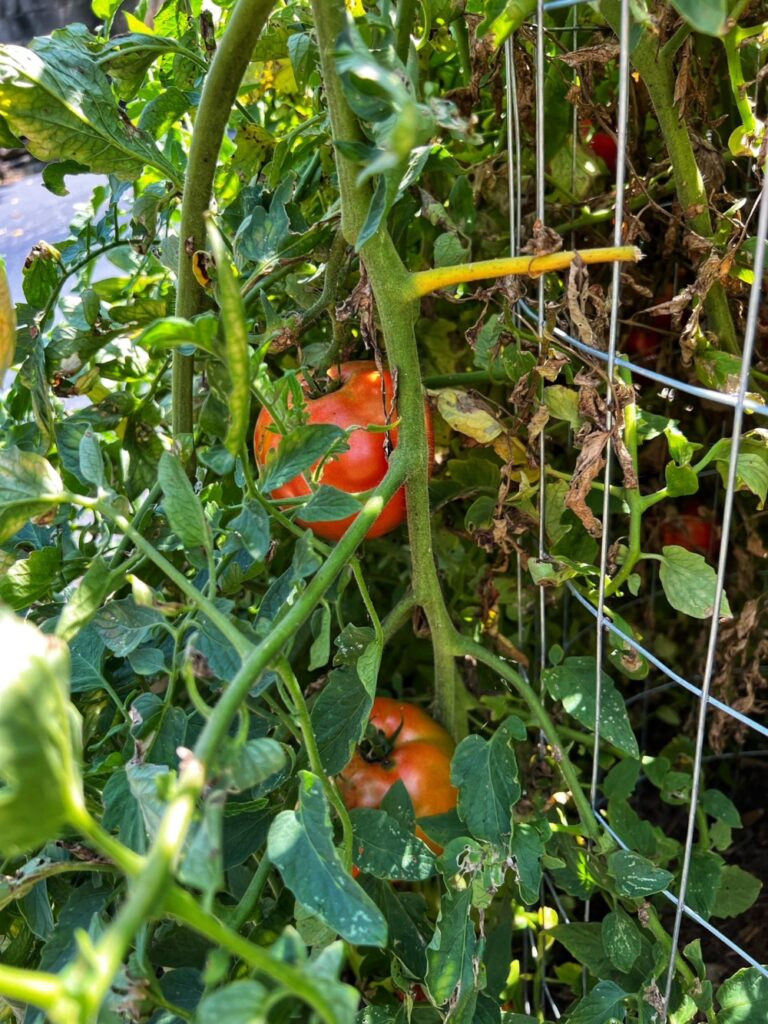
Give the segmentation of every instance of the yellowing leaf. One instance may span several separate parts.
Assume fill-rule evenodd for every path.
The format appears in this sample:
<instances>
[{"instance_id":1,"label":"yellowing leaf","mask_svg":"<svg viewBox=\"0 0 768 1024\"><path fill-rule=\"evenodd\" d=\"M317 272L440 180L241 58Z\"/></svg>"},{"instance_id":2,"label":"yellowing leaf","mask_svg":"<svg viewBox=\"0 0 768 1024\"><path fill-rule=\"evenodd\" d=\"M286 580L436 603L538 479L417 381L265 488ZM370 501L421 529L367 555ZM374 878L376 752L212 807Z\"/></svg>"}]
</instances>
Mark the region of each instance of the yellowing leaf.
<instances>
[{"instance_id":1,"label":"yellowing leaf","mask_svg":"<svg viewBox=\"0 0 768 1024\"><path fill-rule=\"evenodd\" d=\"M364 16L365 12L362 0L345 0L346 11L353 17L360 17Z\"/></svg>"},{"instance_id":2,"label":"yellowing leaf","mask_svg":"<svg viewBox=\"0 0 768 1024\"><path fill-rule=\"evenodd\" d=\"M458 389L447 388L428 392L437 398L437 409L452 429L469 437L483 445L489 445L504 432L501 425L482 402L466 392Z\"/></svg>"}]
</instances>

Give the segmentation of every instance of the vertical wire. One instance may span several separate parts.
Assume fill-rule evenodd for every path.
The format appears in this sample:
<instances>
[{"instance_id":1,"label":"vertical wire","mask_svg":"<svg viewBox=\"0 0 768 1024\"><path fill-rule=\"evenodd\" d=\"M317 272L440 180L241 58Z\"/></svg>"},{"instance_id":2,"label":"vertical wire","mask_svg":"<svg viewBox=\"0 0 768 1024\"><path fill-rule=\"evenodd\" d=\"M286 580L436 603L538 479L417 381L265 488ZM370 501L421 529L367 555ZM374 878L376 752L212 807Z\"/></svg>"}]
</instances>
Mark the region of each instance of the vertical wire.
<instances>
[{"instance_id":1,"label":"vertical wire","mask_svg":"<svg viewBox=\"0 0 768 1024\"><path fill-rule=\"evenodd\" d=\"M688 822L678 898L675 914L670 957L665 987L664 1004L668 1013L685 898L688 884L698 801L700 789L708 701L715 664L719 626L719 612L724 591L724 580L728 557L728 543L731 524L737 473L737 464L744 413L744 401L748 385L758 321L764 269L764 252L768 229L768 177L764 166L757 231L757 244L754 261L754 277L751 289L746 324L737 404L734 410L731 450L723 512L722 530L716 582L704 673L701 688Z\"/></svg>"},{"instance_id":2,"label":"vertical wire","mask_svg":"<svg viewBox=\"0 0 768 1024\"><path fill-rule=\"evenodd\" d=\"M543 227L545 223L545 145L544 64L545 60L544 39L544 17L543 0L537 0L536 50L536 218ZM538 555L541 560L545 557L545 512L545 467L546 459L545 436L542 430L539 439L540 484L539 491ZM539 587L539 640L540 696L544 695L544 682L543 671L546 667L547 659L546 640L547 642L545 587ZM543 275L538 280L537 333L539 341L539 356L543 355L544 343L545 295Z\"/></svg>"},{"instance_id":3,"label":"vertical wire","mask_svg":"<svg viewBox=\"0 0 768 1024\"><path fill-rule=\"evenodd\" d=\"M612 465L612 444L609 436L606 451L602 516L602 532L600 550L599 585L596 624L595 742L593 754L590 790L590 802L596 810L597 786L599 766L600 720L602 705L602 668L604 652L604 612L610 525L610 484ZM614 234L614 246L622 244L628 119L629 67L629 0L621 1L618 124L618 148ZM612 269L611 301L607 371L608 381L606 429L610 432L613 426L613 401L612 388L614 380L616 350L618 336L621 264L614 262Z\"/></svg>"},{"instance_id":4,"label":"vertical wire","mask_svg":"<svg viewBox=\"0 0 768 1024\"><path fill-rule=\"evenodd\" d=\"M505 40L506 101L507 123L507 159L509 208L510 256L514 257L519 251L522 226L522 178L520 124L517 96L517 87L514 54L514 33ZM523 623L523 586L522 565L519 553L516 552L517 644L519 650L523 649L524 638ZM515 306L513 317L519 324L521 315ZM525 674L525 670L521 665L520 670Z\"/></svg>"}]
</instances>

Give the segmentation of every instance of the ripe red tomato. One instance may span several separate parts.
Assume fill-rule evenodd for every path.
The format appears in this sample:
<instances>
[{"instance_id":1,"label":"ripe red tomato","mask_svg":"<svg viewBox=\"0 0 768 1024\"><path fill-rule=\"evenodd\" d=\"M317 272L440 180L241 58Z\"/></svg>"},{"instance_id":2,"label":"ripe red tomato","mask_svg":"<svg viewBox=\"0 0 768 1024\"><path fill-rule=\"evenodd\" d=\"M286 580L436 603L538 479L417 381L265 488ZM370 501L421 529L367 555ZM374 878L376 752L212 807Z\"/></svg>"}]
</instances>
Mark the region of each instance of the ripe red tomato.
<instances>
[{"instance_id":1,"label":"ripe red tomato","mask_svg":"<svg viewBox=\"0 0 768 1024\"><path fill-rule=\"evenodd\" d=\"M350 763L337 781L342 798L349 809L360 807L378 808L392 785L401 780L410 796L417 819L448 812L456 806L457 792L450 782L450 763L455 746L449 734L423 711L414 705L384 697L375 699L369 722L380 733L373 744L364 743L355 753ZM441 850L417 827L416 834L427 842L436 853ZM380 748L369 752L368 747Z\"/></svg>"},{"instance_id":2,"label":"ripe red tomato","mask_svg":"<svg viewBox=\"0 0 768 1024\"><path fill-rule=\"evenodd\" d=\"M635 326L630 331L625 346L627 353L636 356L642 361L655 357L659 350L662 337L658 332L648 328Z\"/></svg>"},{"instance_id":3,"label":"ripe red tomato","mask_svg":"<svg viewBox=\"0 0 768 1024\"><path fill-rule=\"evenodd\" d=\"M618 152L616 139L611 135L603 131L596 131L589 144L593 152L602 159L610 173L615 176L617 168Z\"/></svg>"},{"instance_id":4,"label":"ripe red tomato","mask_svg":"<svg viewBox=\"0 0 768 1024\"><path fill-rule=\"evenodd\" d=\"M676 545L693 552L699 553L706 557L713 553L716 536L716 528L710 520L703 518L699 515L684 513L672 517L662 522L661 529L661 536L662 546Z\"/></svg>"},{"instance_id":5,"label":"ripe red tomato","mask_svg":"<svg viewBox=\"0 0 768 1024\"><path fill-rule=\"evenodd\" d=\"M339 388L318 398L307 397L306 407L310 424L334 424L344 429L356 426L385 426L387 411L394 418L392 409L393 383L389 371L384 371L382 392L382 377L373 361L345 362L329 371L329 377L342 381ZM385 476L388 466L386 444L397 445L398 431L396 427L386 433L355 430L349 436L349 450L329 461L324 468L320 479L322 483L349 493L361 493L376 487ZM271 428L274 420L264 407L257 420L254 436L254 452L257 465L265 467L270 452L277 449L281 435ZM403 487L395 494L367 533L367 537L378 537L394 529L404 521L406 516L405 491ZM339 540L352 522L354 516L339 520L304 523L297 519L299 525L307 525L319 536L329 540ZM276 499L302 497L312 492L303 474L272 491ZM431 451L434 442L429 407L425 402L425 417Z\"/></svg>"}]
</instances>

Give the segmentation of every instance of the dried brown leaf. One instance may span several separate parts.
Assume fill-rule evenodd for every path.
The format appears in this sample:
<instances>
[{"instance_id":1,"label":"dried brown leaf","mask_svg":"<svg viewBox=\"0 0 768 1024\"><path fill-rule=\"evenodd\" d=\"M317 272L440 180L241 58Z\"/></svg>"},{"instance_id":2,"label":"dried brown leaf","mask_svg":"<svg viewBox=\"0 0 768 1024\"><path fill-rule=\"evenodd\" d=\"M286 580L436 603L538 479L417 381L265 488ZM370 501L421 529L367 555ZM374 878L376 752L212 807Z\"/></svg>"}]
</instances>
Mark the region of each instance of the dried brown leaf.
<instances>
[{"instance_id":1,"label":"dried brown leaf","mask_svg":"<svg viewBox=\"0 0 768 1024\"><path fill-rule=\"evenodd\" d=\"M559 55L559 59L570 67L576 67L589 63L606 64L616 59L621 51L618 42L609 41L597 45L585 47L570 53Z\"/></svg>"},{"instance_id":2,"label":"dried brown leaf","mask_svg":"<svg viewBox=\"0 0 768 1024\"><path fill-rule=\"evenodd\" d=\"M604 451L611 434L603 430L593 430L583 441L565 501L566 507L572 510L582 522L586 530L594 537L599 538L602 534L602 526L586 503L592 484L605 465Z\"/></svg>"}]
</instances>

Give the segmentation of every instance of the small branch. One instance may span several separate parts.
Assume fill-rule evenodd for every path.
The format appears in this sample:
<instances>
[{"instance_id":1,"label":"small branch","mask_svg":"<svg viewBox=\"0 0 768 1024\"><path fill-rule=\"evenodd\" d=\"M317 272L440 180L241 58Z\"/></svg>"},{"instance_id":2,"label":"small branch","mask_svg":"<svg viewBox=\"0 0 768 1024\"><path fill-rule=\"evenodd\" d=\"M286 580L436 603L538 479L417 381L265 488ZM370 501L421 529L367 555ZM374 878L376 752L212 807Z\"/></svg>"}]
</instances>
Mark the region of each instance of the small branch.
<instances>
[{"instance_id":1,"label":"small branch","mask_svg":"<svg viewBox=\"0 0 768 1024\"><path fill-rule=\"evenodd\" d=\"M405 463L398 457L400 450L399 446L394 452L387 475L371 497L293 606L272 627L268 636L252 649L238 672L225 689L199 737L195 747L195 755L206 764L212 760L230 725L255 681L292 640L345 566L386 504L402 484L405 474Z\"/></svg>"},{"instance_id":2,"label":"small branch","mask_svg":"<svg viewBox=\"0 0 768 1024\"><path fill-rule=\"evenodd\" d=\"M354 839L352 825L348 812L333 780L329 778L322 763L308 708L296 676L285 658L280 658L276 663L275 667L285 687L290 702L289 711L293 711L301 733L311 771L317 776L324 790L327 799L336 811L342 826L343 842L343 861L347 870L351 870L353 859L353 845Z\"/></svg>"},{"instance_id":3,"label":"small branch","mask_svg":"<svg viewBox=\"0 0 768 1024\"><path fill-rule=\"evenodd\" d=\"M410 275L404 299L416 299L439 289L466 282L511 276L527 276L535 278L545 273L567 269L578 256L587 265L618 262L638 262L642 257L640 250L633 246L622 246L559 252L540 256L526 256L489 260L417 272Z\"/></svg>"},{"instance_id":4,"label":"small branch","mask_svg":"<svg viewBox=\"0 0 768 1024\"><path fill-rule=\"evenodd\" d=\"M181 215L179 258L177 276L176 316L191 320L203 307L205 293L194 277L192 266L192 253L205 247L206 230L204 217L209 207L217 161L227 123L241 82L262 29L276 0L238 0L216 52L205 80L194 128L186 172ZM173 360L172 389L172 427L174 436L193 433L193 400L192 387L194 364L192 356L184 356L175 350Z\"/></svg>"}]
</instances>

